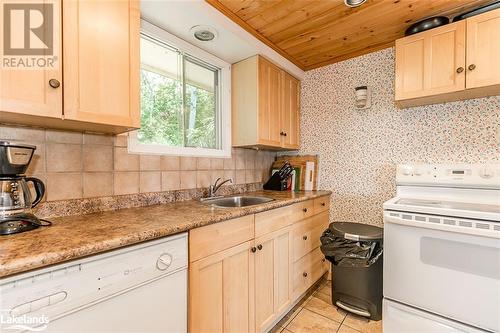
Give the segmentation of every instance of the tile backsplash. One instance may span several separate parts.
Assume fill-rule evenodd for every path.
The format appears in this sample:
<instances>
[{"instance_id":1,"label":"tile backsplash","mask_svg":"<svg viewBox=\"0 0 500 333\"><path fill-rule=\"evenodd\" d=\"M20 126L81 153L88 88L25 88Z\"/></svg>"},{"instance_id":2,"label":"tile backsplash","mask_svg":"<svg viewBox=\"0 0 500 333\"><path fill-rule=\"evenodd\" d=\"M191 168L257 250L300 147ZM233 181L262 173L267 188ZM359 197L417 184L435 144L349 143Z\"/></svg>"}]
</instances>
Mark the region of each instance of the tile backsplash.
<instances>
[{"instance_id":1,"label":"tile backsplash","mask_svg":"<svg viewBox=\"0 0 500 333\"><path fill-rule=\"evenodd\" d=\"M37 146L36 151L27 173L41 179L45 184L47 189L45 199L51 201L166 191L186 189L206 188L217 178L232 178L235 184L245 184L258 183L267 180L270 168L275 157L275 152L260 151L245 149L233 149L231 158L205 158L132 154L127 151L127 135L115 136L8 126L0 125L0 140L23 142Z\"/></svg>"}]
</instances>

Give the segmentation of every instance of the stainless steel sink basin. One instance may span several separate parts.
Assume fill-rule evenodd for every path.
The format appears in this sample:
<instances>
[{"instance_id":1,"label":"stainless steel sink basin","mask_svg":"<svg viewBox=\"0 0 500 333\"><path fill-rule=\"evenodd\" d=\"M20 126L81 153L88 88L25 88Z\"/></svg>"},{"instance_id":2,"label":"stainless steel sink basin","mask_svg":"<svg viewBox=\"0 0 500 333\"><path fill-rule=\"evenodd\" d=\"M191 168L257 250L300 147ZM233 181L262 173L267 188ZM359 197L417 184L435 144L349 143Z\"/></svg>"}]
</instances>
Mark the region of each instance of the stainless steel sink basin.
<instances>
[{"instance_id":1,"label":"stainless steel sink basin","mask_svg":"<svg viewBox=\"0 0 500 333\"><path fill-rule=\"evenodd\" d=\"M203 204L212 205L218 207L244 207L256 205L269 202L275 200L267 197L259 196L230 196L232 197L209 198L201 200Z\"/></svg>"}]
</instances>

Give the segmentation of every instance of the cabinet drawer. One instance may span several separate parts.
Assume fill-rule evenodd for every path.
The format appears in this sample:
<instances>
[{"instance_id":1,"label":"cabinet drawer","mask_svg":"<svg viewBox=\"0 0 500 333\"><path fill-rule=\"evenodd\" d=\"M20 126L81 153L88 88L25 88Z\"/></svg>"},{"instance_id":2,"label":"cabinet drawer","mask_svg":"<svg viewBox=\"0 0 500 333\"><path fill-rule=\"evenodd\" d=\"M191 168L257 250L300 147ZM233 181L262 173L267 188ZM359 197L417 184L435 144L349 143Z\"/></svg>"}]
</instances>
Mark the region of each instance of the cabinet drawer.
<instances>
[{"instance_id":1,"label":"cabinet drawer","mask_svg":"<svg viewBox=\"0 0 500 333\"><path fill-rule=\"evenodd\" d=\"M293 288L293 298L294 300L304 292L316 282L326 271L326 267L324 257L319 247L309 253L298 261L294 263L293 268L292 284Z\"/></svg>"},{"instance_id":2,"label":"cabinet drawer","mask_svg":"<svg viewBox=\"0 0 500 333\"><path fill-rule=\"evenodd\" d=\"M328 227L329 221L329 215L327 211L307 219L299 224L294 225L292 233L292 261L294 262L298 260L318 246L320 246L320 238L324 230Z\"/></svg>"},{"instance_id":3,"label":"cabinet drawer","mask_svg":"<svg viewBox=\"0 0 500 333\"><path fill-rule=\"evenodd\" d=\"M312 200L298 203L291 205L255 214L255 237L259 237L266 234L280 229L313 215L313 210L314 204Z\"/></svg>"},{"instance_id":4,"label":"cabinet drawer","mask_svg":"<svg viewBox=\"0 0 500 333\"><path fill-rule=\"evenodd\" d=\"M254 214L242 217L197 228L189 231L189 254L190 262L192 262L242 243L254 239Z\"/></svg>"},{"instance_id":5,"label":"cabinet drawer","mask_svg":"<svg viewBox=\"0 0 500 333\"><path fill-rule=\"evenodd\" d=\"M329 211L330 205L330 196L325 196L323 197L322 197L314 199L314 214L317 214L324 211Z\"/></svg>"}]
</instances>

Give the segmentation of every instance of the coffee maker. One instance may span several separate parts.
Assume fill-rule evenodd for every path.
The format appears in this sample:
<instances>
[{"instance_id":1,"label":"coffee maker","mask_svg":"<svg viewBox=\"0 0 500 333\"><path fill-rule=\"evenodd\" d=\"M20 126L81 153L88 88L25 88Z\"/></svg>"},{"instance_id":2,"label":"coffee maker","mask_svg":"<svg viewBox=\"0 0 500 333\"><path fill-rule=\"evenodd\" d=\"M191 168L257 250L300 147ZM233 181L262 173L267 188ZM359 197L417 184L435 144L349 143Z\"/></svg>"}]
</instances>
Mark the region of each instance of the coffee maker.
<instances>
[{"instance_id":1,"label":"coffee maker","mask_svg":"<svg viewBox=\"0 0 500 333\"><path fill-rule=\"evenodd\" d=\"M31 230L41 226L50 224L50 222L38 218L32 213L31 209L37 205L43 197L45 192L45 187L42 181L36 178L25 176L25 173L32 159L36 147L31 145L21 144L4 141L0 141L0 235L7 235ZM36 195L34 200L28 183L32 183Z\"/></svg>"}]
</instances>

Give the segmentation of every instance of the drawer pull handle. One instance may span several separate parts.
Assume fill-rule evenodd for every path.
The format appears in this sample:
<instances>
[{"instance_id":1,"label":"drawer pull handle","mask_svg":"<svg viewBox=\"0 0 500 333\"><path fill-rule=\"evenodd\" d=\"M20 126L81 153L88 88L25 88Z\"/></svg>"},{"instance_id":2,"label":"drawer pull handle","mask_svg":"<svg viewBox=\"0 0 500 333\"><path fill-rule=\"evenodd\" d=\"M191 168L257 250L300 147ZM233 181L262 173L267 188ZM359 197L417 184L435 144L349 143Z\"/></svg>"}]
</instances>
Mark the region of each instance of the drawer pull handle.
<instances>
[{"instance_id":1,"label":"drawer pull handle","mask_svg":"<svg viewBox=\"0 0 500 333\"><path fill-rule=\"evenodd\" d=\"M257 247L258 250L262 250L263 247L260 243Z\"/></svg>"},{"instance_id":2,"label":"drawer pull handle","mask_svg":"<svg viewBox=\"0 0 500 333\"><path fill-rule=\"evenodd\" d=\"M255 253L257 249L255 248L257 247L252 247L251 250L252 253Z\"/></svg>"},{"instance_id":3,"label":"drawer pull handle","mask_svg":"<svg viewBox=\"0 0 500 333\"><path fill-rule=\"evenodd\" d=\"M462 73L464 70L464 68L462 67L458 67L456 70L457 73Z\"/></svg>"},{"instance_id":4,"label":"drawer pull handle","mask_svg":"<svg viewBox=\"0 0 500 333\"><path fill-rule=\"evenodd\" d=\"M303 275L305 277L309 276L308 275L307 272L304 272Z\"/></svg>"},{"instance_id":5,"label":"drawer pull handle","mask_svg":"<svg viewBox=\"0 0 500 333\"><path fill-rule=\"evenodd\" d=\"M303 235L303 240L307 240L308 238L306 234L304 237Z\"/></svg>"},{"instance_id":6,"label":"drawer pull handle","mask_svg":"<svg viewBox=\"0 0 500 333\"><path fill-rule=\"evenodd\" d=\"M303 208L303 212L306 213L307 213L308 209L307 208Z\"/></svg>"}]
</instances>

